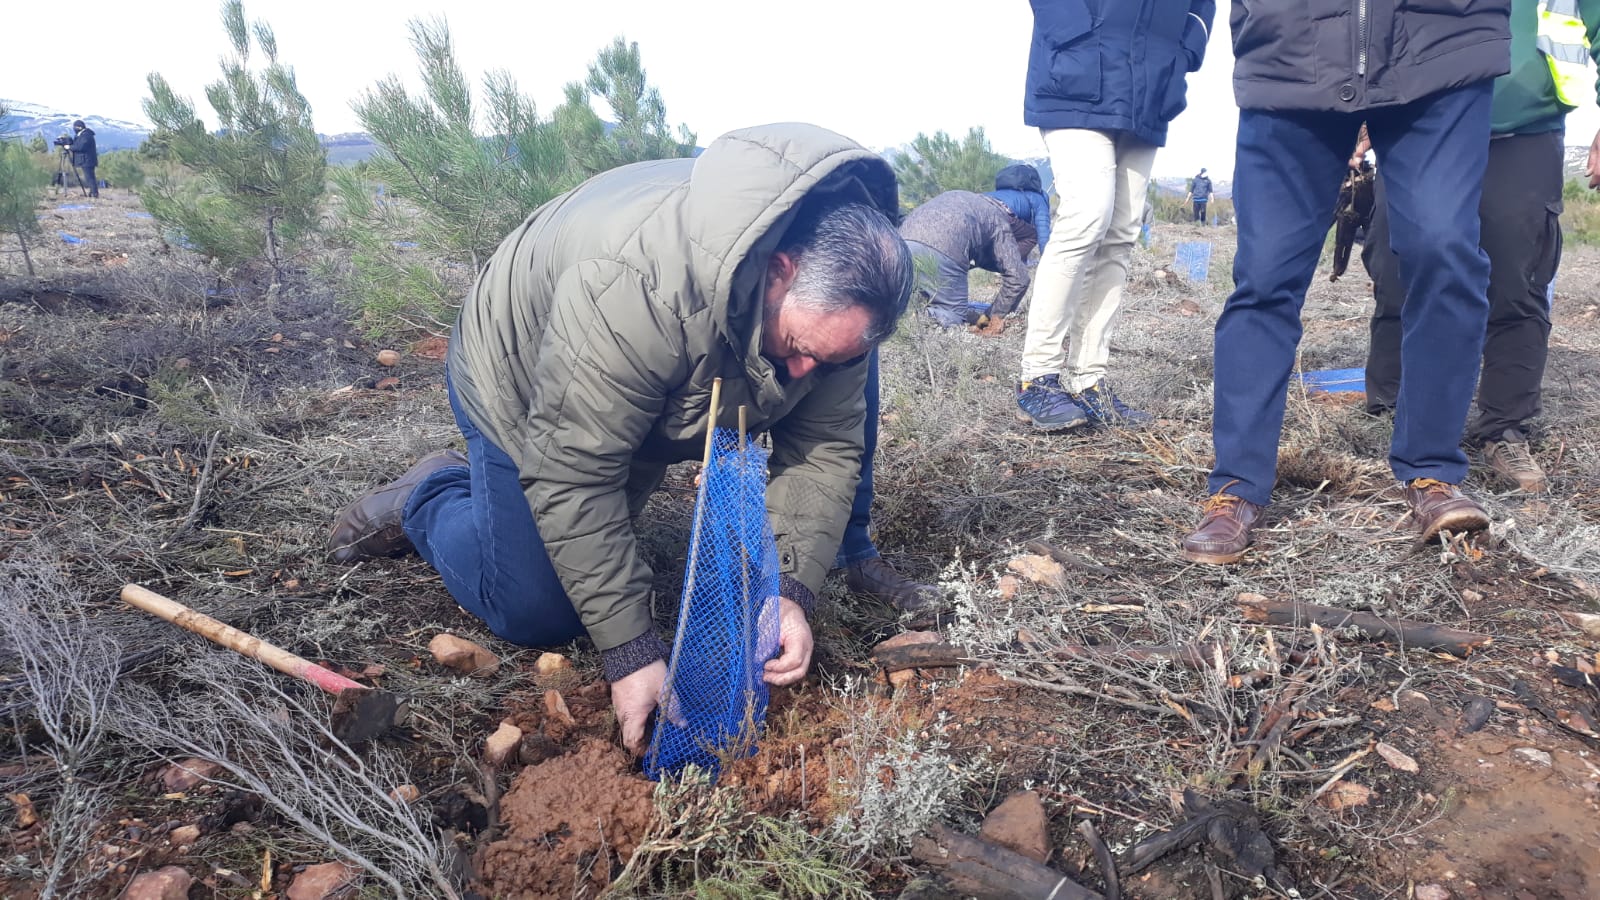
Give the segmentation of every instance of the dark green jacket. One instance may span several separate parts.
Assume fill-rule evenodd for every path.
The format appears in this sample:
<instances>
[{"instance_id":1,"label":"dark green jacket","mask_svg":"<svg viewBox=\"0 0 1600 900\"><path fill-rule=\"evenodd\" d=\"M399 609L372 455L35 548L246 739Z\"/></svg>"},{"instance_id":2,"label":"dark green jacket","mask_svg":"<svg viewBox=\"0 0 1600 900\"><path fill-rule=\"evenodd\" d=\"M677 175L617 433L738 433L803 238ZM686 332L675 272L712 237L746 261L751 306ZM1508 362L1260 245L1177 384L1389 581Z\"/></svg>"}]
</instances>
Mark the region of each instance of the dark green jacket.
<instances>
[{"instance_id":1,"label":"dark green jacket","mask_svg":"<svg viewBox=\"0 0 1600 900\"><path fill-rule=\"evenodd\" d=\"M1564 106L1558 98L1548 62L1536 46L1539 6L1538 0L1513 0L1511 11L1511 71L1494 82L1492 107L1492 133L1497 134L1524 134L1548 132L1562 128L1565 116L1573 107ZM1600 0L1578 0L1579 13L1589 37L1591 55L1600 63Z\"/></svg>"},{"instance_id":2,"label":"dark green jacket","mask_svg":"<svg viewBox=\"0 0 1600 900\"><path fill-rule=\"evenodd\" d=\"M748 406L751 429L772 435L768 500L782 571L816 593L836 553L859 475L863 443L865 363L783 385L760 351L763 289L768 260L800 200L815 189L842 190L874 204L894 221L898 205L893 171L881 158L842 136L810 125L782 124L740 130L719 138L698 158L639 163L603 173L539 208L499 246L464 303L448 354L452 382L469 420L518 464L524 493L557 574L596 646L605 651L633 640L651 629L650 572L638 551L632 520L671 463L701 458L713 378L723 378L720 425L735 426L738 406Z\"/></svg>"}]
</instances>

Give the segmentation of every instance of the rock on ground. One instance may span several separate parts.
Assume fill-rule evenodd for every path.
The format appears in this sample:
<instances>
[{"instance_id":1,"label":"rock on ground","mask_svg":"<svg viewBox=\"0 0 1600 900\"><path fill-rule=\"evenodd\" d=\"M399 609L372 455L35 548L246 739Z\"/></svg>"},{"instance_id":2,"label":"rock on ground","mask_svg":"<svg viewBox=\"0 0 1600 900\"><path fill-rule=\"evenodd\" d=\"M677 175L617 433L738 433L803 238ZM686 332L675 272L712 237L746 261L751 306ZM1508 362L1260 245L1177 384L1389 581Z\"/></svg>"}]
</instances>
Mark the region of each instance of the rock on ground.
<instances>
[{"instance_id":1,"label":"rock on ground","mask_svg":"<svg viewBox=\"0 0 1600 900\"><path fill-rule=\"evenodd\" d=\"M440 633L430 641L429 650L441 665L467 675L478 677L489 677L497 673L501 662L494 653L473 642L449 633Z\"/></svg>"},{"instance_id":2,"label":"rock on ground","mask_svg":"<svg viewBox=\"0 0 1600 900\"><path fill-rule=\"evenodd\" d=\"M1046 863L1051 853L1047 816L1040 797L1033 791L1020 791L1009 796L985 818L980 830L980 837L1013 850L1042 864Z\"/></svg>"},{"instance_id":3,"label":"rock on ground","mask_svg":"<svg viewBox=\"0 0 1600 900\"><path fill-rule=\"evenodd\" d=\"M188 791L214 777L222 771L222 767L217 763L197 758L189 758L169 765L161 773L160 778L167 792L172 793Z\"/></svg>"},{"instance_id":4,"label":"rock on ground","mask_svg":"<svg viewBox=\"0 0 1600 900\"><path fill-rule=\"evenodd\" d=\"M187 900L188 892L193 880L187 871L178 866L169 866L136 876L129 884L122 896L122 900Z\"/></svg>"},{"instance_id":5,"label":"rock on ground","mask_svg":"<svg viewBox=\"0 0 1600 900\"><path fill-rule=\"evenodd\" d=\"M343 862L331 862L308 867L296 875L286 894L288 900L339 900L353 896L361 881L361 871L355 867Z\"/></svg>"},{"instance_id":6,"label":"rock on ground","mask_svg":"<svg viewBox=\"0 0 1600 900\"><path fill-rule=\"evenodd\" d=\"M523 735L521 729L507 722L502 722L494 733L485 740L484 758L490 765L498 767L518 753Z\"/></svg>"}]
</instances>

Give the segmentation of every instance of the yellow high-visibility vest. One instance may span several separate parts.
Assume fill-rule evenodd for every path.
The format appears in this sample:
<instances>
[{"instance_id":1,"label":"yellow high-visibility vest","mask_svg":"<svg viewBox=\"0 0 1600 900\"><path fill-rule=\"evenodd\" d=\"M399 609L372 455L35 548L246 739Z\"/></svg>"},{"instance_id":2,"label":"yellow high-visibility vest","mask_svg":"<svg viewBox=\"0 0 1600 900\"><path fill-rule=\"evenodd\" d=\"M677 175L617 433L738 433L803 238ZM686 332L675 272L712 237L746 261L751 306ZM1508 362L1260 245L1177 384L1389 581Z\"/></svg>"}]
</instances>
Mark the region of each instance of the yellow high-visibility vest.
<instances>
[{"instance_id":1,"label":"yellow high-visibility vest","mask_svg":"<svg viewBox=\"0 0 1600 900\"><path fill-rule=\"evenodd\" d=\"M1583 104L1580 99L1587 96L1589 52L1587 33L1579 13L1577 0L1540 0L1536 46L1544 55L1549 65L1558 99L1565 106L1576 108Z\"/></svg>"}]
</instances>

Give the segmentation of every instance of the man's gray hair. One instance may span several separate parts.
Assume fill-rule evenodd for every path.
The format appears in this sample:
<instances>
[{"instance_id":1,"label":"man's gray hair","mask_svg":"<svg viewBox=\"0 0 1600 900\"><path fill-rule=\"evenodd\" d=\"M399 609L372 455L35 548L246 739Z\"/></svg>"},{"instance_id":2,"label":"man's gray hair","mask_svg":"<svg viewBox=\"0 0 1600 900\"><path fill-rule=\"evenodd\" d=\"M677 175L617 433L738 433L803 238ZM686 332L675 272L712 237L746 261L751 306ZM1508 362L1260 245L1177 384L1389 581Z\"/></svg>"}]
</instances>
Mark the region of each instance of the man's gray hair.
<instances>
[{"instance_id":1,"label":"man's gray hair","mask_svg":"<svg viewBox=\"0 0 1600 900\"><path fill-rule=\"evenodd\" d=\"M914 276L910 252L889 218L870 204L826 194L806 198L776 249L792 257L798 270L787 297L802 308L823 312L840 312L858 305L867 309L871 318L862 340L876 345L893 332L908 303Z\"/></svg>"}]
</instances>

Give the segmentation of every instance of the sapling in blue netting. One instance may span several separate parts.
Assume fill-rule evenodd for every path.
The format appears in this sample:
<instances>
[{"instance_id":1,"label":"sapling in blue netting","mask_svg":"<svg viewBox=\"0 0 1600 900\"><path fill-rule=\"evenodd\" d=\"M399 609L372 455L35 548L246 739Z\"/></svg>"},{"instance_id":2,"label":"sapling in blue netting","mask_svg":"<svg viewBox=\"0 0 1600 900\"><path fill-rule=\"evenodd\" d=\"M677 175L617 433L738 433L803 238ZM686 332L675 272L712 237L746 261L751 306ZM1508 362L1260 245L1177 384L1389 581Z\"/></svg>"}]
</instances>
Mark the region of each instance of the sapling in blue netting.
<instances>
[{"instance_id":1,"label":"sapling in blue netting","mask_svg":"<svg viewBox=\"0 0 1600 900\"><path fill-rule=\"evenodd\" d=\"M652 779L676 773L691 763L715 775L723 762L753 754L770 698L762 669L778 650L778 566L774 540L765 505L767 451L745 438L742 408L740 429L716 428L709 437L710 448L698 491L677 630L645 769Z\"/></svg>"}]
</instances>

